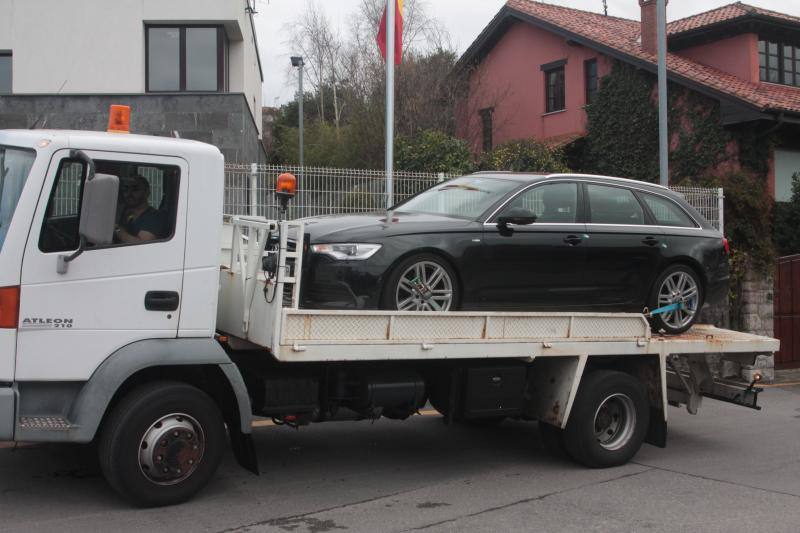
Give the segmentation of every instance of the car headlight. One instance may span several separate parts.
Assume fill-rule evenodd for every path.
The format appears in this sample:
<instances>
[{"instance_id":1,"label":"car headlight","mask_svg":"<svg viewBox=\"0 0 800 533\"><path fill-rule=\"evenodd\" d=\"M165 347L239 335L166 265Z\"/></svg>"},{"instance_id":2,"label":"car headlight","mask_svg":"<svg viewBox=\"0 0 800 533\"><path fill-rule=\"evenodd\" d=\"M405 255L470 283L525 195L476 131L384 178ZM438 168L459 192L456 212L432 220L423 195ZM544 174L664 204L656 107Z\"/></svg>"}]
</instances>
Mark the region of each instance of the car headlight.
<instances>
[{"instance_id":1,"label":"car headlight","mask_svg":"<svg viewBox=\"0 0 800 533\"><path fill-rule=\"evenodd\" d=\"M382 246L378 244L348 243L340 244L319 244L311 246L312 252L327 255L338 260L365 260L373 256Z\"/></svg>"}]
</instances>

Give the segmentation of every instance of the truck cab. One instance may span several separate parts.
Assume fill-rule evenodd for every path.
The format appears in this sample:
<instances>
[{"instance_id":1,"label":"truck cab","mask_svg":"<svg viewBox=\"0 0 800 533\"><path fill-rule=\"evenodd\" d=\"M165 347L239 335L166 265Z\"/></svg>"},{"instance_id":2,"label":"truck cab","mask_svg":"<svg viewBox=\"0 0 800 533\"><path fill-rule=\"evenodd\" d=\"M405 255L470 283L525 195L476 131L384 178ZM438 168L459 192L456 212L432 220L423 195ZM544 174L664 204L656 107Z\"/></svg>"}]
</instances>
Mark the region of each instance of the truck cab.
<instances>
[{"instance_id":1,"label":"truck cab","mask_svg":"<svg viewBox=\"0 0 800 533\"><path fill-rule=\"evenodd\" d=\"M0 403L0 440L90 442L120 391L132 386L148 368L181 368L180 374L190 374L190 368L232 374L241 386L241 378L214 338L215 328L223 186L223 157L217 148L194 141L108 133L39 130L33 131L0 131ZM151 220L149 239L124 241L117 236L135 211L145 211ZM87 206L87 181L102 179L118 192L102 191L101 205ZM111 239L83 235L81 225L95 223L94 231Z\"/></svg>"}]
</instances>

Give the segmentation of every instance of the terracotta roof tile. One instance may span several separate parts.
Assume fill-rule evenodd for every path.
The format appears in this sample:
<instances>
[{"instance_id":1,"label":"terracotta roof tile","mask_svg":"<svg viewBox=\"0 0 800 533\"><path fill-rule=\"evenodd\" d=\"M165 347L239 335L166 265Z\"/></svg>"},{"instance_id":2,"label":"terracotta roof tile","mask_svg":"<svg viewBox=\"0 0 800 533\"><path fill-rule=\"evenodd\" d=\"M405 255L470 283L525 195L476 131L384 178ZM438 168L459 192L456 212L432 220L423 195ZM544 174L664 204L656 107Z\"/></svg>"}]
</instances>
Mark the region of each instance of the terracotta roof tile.
<instances>
[{"instance_id":1,"label":"terracotta roof tile","mask_svg":"<svg viewBox=\"0 0 800 533\"><path fill-rule=\"evenodd\" d=\"M753 6L741 2L738 2L695 15L674 21L668 24L668 34L675 35L690 31L714 24L754 15L769 17L777 19L800 23L800 18L777 12Z\"/></svg>"},{"instance_id":2,"label":"terracotta roof tile","mask_svg":"<svg viewBox=\"0 0 800 533\"><path fill-rule=\"evenodd\" d=\"M506 7L559 27L601 45L605 45L627 56L656 65L657 57L643 51L640 44L640 22L632 20L605 16L601 14L548 4L532 0L508 0ZM766 83L754 83L670 52L667 56L667 66L670 73L747 102L761 110L773 110L800 113L800 88ZM740 2L672 23L680 23L681 32L690 28L690 19L696 19L691 28L737 17L736 13L743 9L755 9ZM759 10L773 15L800 21L790 16Z\"/></svg>"}]
</instances>

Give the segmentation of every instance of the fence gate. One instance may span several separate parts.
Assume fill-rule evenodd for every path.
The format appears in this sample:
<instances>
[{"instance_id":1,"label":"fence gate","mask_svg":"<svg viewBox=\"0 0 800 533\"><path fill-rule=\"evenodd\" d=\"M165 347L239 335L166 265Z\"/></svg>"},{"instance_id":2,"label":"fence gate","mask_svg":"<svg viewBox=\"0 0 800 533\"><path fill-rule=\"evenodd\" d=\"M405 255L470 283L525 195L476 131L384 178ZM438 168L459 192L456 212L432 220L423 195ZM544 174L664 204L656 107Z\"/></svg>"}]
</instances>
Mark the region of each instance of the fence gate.
<instances>
[{"instance_id":1,"label":"fence gate","mask_svg":"<svg viewBox=\"0 0 800 533\"><path fill-rule=\"evenodd\" d=\"M800 366L800 255L792 255L779 258L777 264L774 292L774 323L775 335L780 341L780 350L775 356L775 366L782 368Z\"/></svg>"}]
</instances>

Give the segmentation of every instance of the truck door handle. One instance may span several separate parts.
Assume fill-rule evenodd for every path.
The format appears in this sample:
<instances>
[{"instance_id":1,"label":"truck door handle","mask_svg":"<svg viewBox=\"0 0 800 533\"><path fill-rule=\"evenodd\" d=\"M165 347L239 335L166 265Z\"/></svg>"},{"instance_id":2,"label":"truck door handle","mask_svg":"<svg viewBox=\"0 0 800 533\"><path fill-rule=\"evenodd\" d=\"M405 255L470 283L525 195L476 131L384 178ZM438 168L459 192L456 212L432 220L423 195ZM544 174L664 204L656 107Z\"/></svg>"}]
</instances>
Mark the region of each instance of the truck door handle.
<instances>
[{"instance_id":1,"label":"truck door handle","mask_svg":"<svg viewBox=\"0 0 800 533\"><path fill-rule=\"evenodd\" d=\"M654 246L658 244L659 240L653 237L649 236L642 240L642 243L649 246Z\"/></svg>"},{"instance_id":2,"label":"truck door handle","mask_svg":"<svg viewBox=\"0 0 800 533\"><path fill-rule=\"evenodd\" d=\"M582 239L579 237L575 235L569 235L562 241L572 246L576 246L582 243Z\"/></svg>"},{"instance_id":3,"label":"truck door handle","mask_svg":"<svg viewBox=\"0 0 800 533\"><path fill-rule=\"evenodd\" d=\"M177 292L169 291L150 291L146 293L144 302L146 310L151 311L174 311L178 309L179 305L179 295Z\"/></svg>"}]
</instances>

